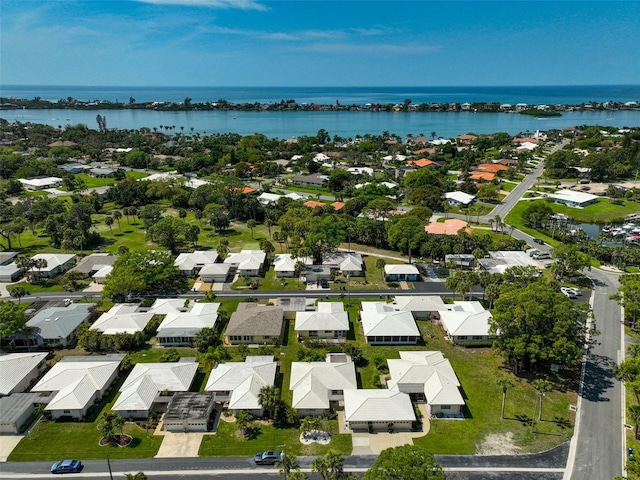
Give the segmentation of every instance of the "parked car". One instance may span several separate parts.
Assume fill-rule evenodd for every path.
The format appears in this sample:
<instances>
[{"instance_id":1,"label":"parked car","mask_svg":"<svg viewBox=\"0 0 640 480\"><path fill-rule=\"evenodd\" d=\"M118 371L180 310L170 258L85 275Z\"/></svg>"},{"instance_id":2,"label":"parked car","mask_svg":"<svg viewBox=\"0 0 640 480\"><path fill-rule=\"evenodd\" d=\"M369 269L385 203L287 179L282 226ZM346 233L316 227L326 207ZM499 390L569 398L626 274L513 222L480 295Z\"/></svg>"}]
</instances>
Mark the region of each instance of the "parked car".
<instances>
[{"instance_id":1,"label":"parked car","mask_svg":"<svg viewBox=\"0 0 640 480\"><path fill-rule=\"evenodd\" d=\"M535 260L538 260L547 259L551 258L550 254L546 252L540 252L532 254L532 258Z\"/></svg>"},{"instance_id":2,"label":"parked car","mask_svg":"<svg viewBox=\"0 0 640 480\"><path fill-rule=\"evenodd\" d=\"M274 465L278 461L279 461L281 457L281 453L278 451L264 451L266 452L256 453L254 459L256 465Z\"/></svg>"},{"instance_id":3,"label":"parked car","mask_svg":"<svg viewBox=\"0 0 640 480\"><path fill-rule=\"evenodd\" d=\"M566 287L561 287L560 289L563 294L569 298L572 299L576 298L576 296L572 288Z\"/></svg>"},{"instance_id":4,"label":"parked car","mask_svg":"<svg viewBox=\"0 0 640 480\"><path fill-rule=\"evenodd\" d=\"M572 287L563 287L566 289L571 292L575 295L578 296L582 296L582 291L579 289Z\"/></svg>"},{"instance_id":5,"label":"parked car","mask_svg":"<svg viewBox=\"0 0 640 480\"><path fill-rule=\"evenodd\" d=\"M537 244L544 245L544 241L542 239L538 238L533 238L533 242Z\"/></svg>"},{"instance_id":6,"label":"parked car","mask_svg":"<svg viewBox=\"0 0 640 480\"><path fill-rule=\"evenodd\" d=\"M82 471L83 466L80 460L64 459L66 460L59 461L53 464L51 468L51 473L55 474L74 473Z\"/></svg>"}]
</instances>

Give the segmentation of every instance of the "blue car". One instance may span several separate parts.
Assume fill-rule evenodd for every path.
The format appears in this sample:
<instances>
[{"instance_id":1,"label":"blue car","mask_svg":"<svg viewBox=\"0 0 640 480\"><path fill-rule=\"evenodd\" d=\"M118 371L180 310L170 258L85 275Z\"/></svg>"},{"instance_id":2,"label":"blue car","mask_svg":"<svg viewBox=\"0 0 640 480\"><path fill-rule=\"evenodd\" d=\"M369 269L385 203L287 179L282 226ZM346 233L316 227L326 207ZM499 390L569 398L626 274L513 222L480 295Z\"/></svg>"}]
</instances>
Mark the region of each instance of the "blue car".
<instances>
[{"instance_id":1,"label":"blue car","mask_svg":"<svg viewBox=\"0 0 640 480\"><path fill-rule=\"evenodd\" d=\"M66 459L66 460L59 461L53 464L51 468L51 473L55 474L59 474L80 472L83 467L81 461L77 460Z\"/></svg>"}]
</instances>

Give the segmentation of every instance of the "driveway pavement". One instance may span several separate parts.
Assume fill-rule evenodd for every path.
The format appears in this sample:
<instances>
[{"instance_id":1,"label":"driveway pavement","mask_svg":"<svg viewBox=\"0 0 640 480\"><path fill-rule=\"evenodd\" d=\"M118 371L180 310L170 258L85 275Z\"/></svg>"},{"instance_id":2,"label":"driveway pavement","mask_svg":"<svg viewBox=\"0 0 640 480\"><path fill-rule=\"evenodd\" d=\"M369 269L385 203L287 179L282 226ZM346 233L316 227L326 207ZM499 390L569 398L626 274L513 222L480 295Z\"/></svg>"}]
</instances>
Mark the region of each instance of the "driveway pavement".
<instances>
[{"instance_id":1,"label":"driveway pavement","mask_svg":"<svg viewBox=\"0 0 640 480\"><path fill-rule=\"evenodd\" d=\"M0 462L7 462L7 459L13 450L22 439L24 435L0 435Z\"/></svg>"},{"instance_id":2,"label":"driveway pavement","mask_svg":"<svg viewBox=\"0 0 640 480\"><path fill-rule=\"evenodd\" d=\"M178 433L166 432L164 436L163 441L159 449L157 455L153 458L177 458L198 457L198 453L204 434L202 433Z\"/></svg>"}]
</instances>

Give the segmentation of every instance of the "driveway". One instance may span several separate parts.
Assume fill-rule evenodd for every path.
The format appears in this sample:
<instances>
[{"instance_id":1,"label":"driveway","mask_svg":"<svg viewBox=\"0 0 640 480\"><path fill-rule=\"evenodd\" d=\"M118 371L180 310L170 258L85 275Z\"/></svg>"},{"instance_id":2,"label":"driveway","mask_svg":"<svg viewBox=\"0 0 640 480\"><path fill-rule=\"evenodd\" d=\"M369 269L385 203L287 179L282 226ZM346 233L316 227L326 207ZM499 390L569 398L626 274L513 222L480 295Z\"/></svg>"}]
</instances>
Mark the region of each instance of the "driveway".
<instances>
[{"instance_id":1,"label":"driveway","mask_svg":"<svg viewBox=\"0 0 640 480\"><path fill-rule=\"evenodd\" d=\"M198 457L198 453L204 434L202 433L179 433L165 432L163 440L157 454L154 458L175 458Z\"/></svg>"},{"instance_id":2,"label":"driveway","mask_svg":"<svg viewBox=\"0 0 640 480\"><path fill-rule=\"evenodd\" d=\"M7 462L8 457L22 439L24 435L0 435L0 462Z\"/></svg>"}]
</instances>

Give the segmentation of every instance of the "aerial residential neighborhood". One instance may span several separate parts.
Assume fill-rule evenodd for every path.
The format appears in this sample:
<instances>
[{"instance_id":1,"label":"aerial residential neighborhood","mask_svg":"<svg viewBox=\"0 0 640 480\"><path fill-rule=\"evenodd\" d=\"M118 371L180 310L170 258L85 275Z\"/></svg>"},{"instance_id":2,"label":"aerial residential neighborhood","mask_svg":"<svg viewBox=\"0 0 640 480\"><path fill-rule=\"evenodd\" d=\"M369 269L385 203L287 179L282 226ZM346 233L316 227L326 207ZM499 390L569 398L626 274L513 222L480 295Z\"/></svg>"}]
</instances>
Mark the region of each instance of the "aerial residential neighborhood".
<instances>
[{"instance_id":1,"label":"aerial residential neighborhood","mask_svg":"<svg viewBox=\"0 0 640 480\"><path fill-rule=\"evenodd\" d=\"M222 160L187 177L167 165L167 152L194 168L188 151L202 141L194 136L145 132L150 151L103 149L99 166L76 149L87 132L75 134L76 146L53 145L75 130L46 128L49 144L33 143L27 151L53 156L51 171L56 173L55 154L69 161L56 186L43 186L44 195L36 195L25 181L2 205L2 334L0 418L1 430L14 436L4 460L56 460L68 456L55 445L41 445L47 435L67 435L72 445L97 445L79 455L84 462L102 457L103 445L120 444L118 458L165 457L177 448L187 457L248 456L286 444L287 456L322 456L326 444L339 455L378 455L387 448L412 444L436 454L494 455L529 454L568 447L578 421L580 367L584 352L597 345L602 320L589 304L595 267L605 275L632 273L640 261L634 242L640 190L623 180L590 177L587 185L571 178L593 153L578 148L595 136L622 150L638 141L639 131L537 131L530 150L522 150L523 138L499 134L416 140L390 136L372 139L368 161L349 159L362 140L346 139L322 144L318 138L299 138L278 145L259 135L252 139L278 158L225 165ZM604 247L579 226L591 216L614 209L602 222L627 234L619 243ZM239 151L241 140L220 135L210 141ZM623 288L635 289L633 277L621 276ZM472 157L476 165L464 172L462 156ZM6 147L3 156L23 156L16 147ZM4 134L10 142L19 127L6 126ZM83 165L105 174L90 178ZM128 145L125 138L110 147Z\"/></svg>"}]
</instances>

